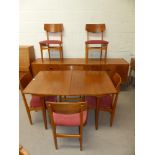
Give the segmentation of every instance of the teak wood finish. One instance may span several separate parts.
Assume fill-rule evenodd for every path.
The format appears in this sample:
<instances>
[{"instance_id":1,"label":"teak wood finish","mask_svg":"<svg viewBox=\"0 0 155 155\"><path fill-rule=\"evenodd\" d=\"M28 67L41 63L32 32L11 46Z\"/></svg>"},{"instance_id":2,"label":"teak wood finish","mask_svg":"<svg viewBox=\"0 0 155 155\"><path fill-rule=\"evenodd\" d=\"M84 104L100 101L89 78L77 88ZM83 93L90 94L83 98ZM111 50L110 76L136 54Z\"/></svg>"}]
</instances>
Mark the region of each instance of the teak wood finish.
<instances>
[{"instance_id":1,"label":"teak wood finish","mask_svg":"<svg viewBox=\"0 0 155 155\"><path fill-rule=\"evenodd\" d=\"M97 108L97 113L99 113L99 111L103 111L111 113L110 114L110 126L112 126L115 114L116 107L119 93L120 89L121 79L120 75L117 73L116 72L112 78L112 81L117 91L117 93L113 94L108 94L112 96L112 107L110 108ZM97 105L98 107L100 106L98 105Z\"/></svg>"},{"instance_id":2,"label":"teak wood finish","mask_svg":"<svg viewBox=\"0 0 155 155\"><path fill-rule=\"evenodd\" d=\"M95 124L96 130L98 129L99 113L101 111L109 112L110 114L110 126L112 126L114 118L116 107L118 98L119 90L121 82L121 78L119 74L117 73L116 72L112 78L112 81L117 91L116 93L110 93L105 95L109 95L111 97L112 101L111 107L103 107L99 105L102 104L100 100L100 98L105 97L103 96L97 96L96 99L96 107L92 108L95 110Z\"/></svg>"},{"instance_id":3,"label":"teak wood finish","mask_svg":"<svg viewBox=\"0 0 155 155\"><path fill-rule=\"evenodd\" d=\"M36 75L35 79L31 81L29 85L24 89L24 93L29 94L44 96L58 95L59 96L95 96L99 98L100 97L107 94L112 94L117 93L117 91L108 75L105 71L82 71L73 70L69 71L41 71ZM95 118L96 122L95 126L98 128L98 113L97 113Z\"/></svg>"},{"instance_id":4,"label":"teak wood finish","mask_svg":"<svg viewBox=\"0 0 155 155\"><path fill-rule=\"evenodd\" d=\"M40 71L24 90L24 93L29 94L44 96L58 95L61 96L61 95L68 96L84 96L88 95L93 96L101 96L105 94L114 93L116 93L116 90L110 78L106 72L104 71L77 71L74 70L70 71Z\"/></svg>"},{"instance_id":5,"label":"teak wood finish","mask_svg":"<svg viewBox=\"0 0 155 155\"><path fill-rule=\"evenodd\" d=\"M31 66L31 62L35 60L34 47L32 46L25 45L25 46L23 45L21 46L19 46L19 79L20 79L26 74L30 72L32 74Z\"/></svg>"},{"instance_id":6,"label":"teak wood finish","mask_svg":"<svg viewBox=\"0 0 155 155\"><path fill-rule=\"evenodd\" d=\"M33 75L34 77L40 71L48 71L67 70L75 70L98 71L106 71L111 78L113 76L115 72L119 73L122 79L122 83L126 83L128 80L128 75L129 63L125 60L121 58L110 58L98 60L99 59L89 59L87 62L85 59L81 58L63 58L62 62L58 59L53 59L51 62L47 57L47 60L45 57L43 62L41 59L37 59L31 63Z\"/></svg>"},{"instance_id":7,"label":"teak wood finish","mask_svg":"<svg viewBox=\"0 0 155 155\"><path fill-rule=\"evenodd\" d=\"M100 51L100 60L102 57L102 52L104 49L105 53L105 60L107 57L107 52L108 42L103 40L103 32L104 32L106 28L105 24L86 24L87 37L87 41L85 43L85 53L86 51L85 56L87 61L88 61L89 53L89 51L93 50L91 49L96 49ZM100 41L102 41L101 43L97 43L99 41L99 40L90 40L90 33L95 33L99 35L101 39L100 39ZM97 41L96 43L96 44L100 45L102 47L94 46L90 47L89 45L94 45L95 43L91 43L91 42L95 42L93 41Z\"/></svg>"},{"instance_id":8,"label":"teak wood finish","mask_svg":"<svg viewBox=\"0 0 155 155\"><path fill-rule=\"evenodd\" d=\"M47 125L46 114L46 110L44 102L44 97L40 97L40 101L42 102L42 106L38 107L30 107L27 102L25 95L23 92L24 88L25 89L32 79L32 77L30 73L28 73L24 75L20 80L20 86L21 94L23 99L27 114L28 114L29 121L32 126L32 122L31 113L33 111L42 111L43 119L45 127L45 129L47 129Z\"/></svg>"},{"instance_id":9,"label":"teak wood finish","mask_svg":"<svg viewBox=\"0 0 155 155\"><path fill-rule=\"evenodd\" d=\"M62 46L63 42L62 38L63 28L63 24L44 24L44 30L46 31L47 39L47 40L39 42L40 46L41 54L42 61L44 60L43 57L43 52L44 50L48 50L49 59L51 58L50 55L50 51L52 50L59 51L60 55L60 59L63 59L63 44ZM50 39L51 33L55 33L56 35L56 33L60 35L60 39L58 40Z\"/></svg>"},{"instance_id":10,"label":"teak wood finish","mask_svg":"<svg viewBox=\"0 0 155 155\"><path fill-rule=\"evenodd\" d=\"M51 120L51 125L53 132L53 136L56 150L57 149L58 149L57 141L57 137L60 138L78 138L80 142L80 150L82 151L83 132L83 111L87 110L87 104L84 102L46 102L46 104L48 108L49 115ZM79 134L65 134L57 133L56 130L57 123L56 125L54 119L53 115L53 111L55 113L64 114L68 114L66 115L71 114L80 113L80 119Z\"/></svg>"},{"instance_id":11,"label":"teak wood finish","mask_svg":"<svg viewBox=\"0 0 155 155\"><path fill-rule=\"evenodd\" d=\"M109 94L113 94L117 93L117 91L108 75L105 71L85 71L72 70L68 71L41 71L36 75L35 79L30 82L28 86L24 89L24 93L29 94L31 94L41 96L49 96L53 95L64 96L95 96L98 98L104 95ZM96 113L95 118L95 119L97 123L98 117L98 113ZM96 127L96 129L98 125L96 123ZM96 101L99 102L99 100Z\"/></svg>"}]
</instances>

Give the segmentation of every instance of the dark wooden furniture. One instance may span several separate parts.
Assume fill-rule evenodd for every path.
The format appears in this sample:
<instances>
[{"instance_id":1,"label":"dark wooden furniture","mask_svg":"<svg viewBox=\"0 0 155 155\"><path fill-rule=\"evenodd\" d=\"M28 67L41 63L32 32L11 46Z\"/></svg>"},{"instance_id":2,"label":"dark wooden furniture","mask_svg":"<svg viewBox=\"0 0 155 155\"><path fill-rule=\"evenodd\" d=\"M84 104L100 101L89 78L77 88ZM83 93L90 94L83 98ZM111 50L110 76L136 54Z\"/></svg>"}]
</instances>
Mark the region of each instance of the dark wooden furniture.
<instances>
[{"instance_id":1,"label":"dark wooden furniture","mask_svg":"<svg viewBox=\"0 0 155 155\"><path fill-rule=\"evenodd\" d=\"M20 79L26 74L30 72L31 74L31 62L35 60L35 58L34 47L32 46L28 46L28 45L26 46L19 46L19 79Z\"/></svg>"},{"instance_id":2,"label":"dark wooden furniture","mask_svg":"<svg viewBox=\"0 0 155 155\"><path fill-rule=\"evenodd\" d=\"M101 71L101 70L105 71L112 77L115 72L119 73L122 79L122 83L126 83L128 80L128 73L129 63L125 60L121 58L110 58L98 60L96 59L89 59L87 62L85 59L81 58L65 58L61 61L58 60L60 59L53 59L51 62L48 58L43 61L41 59L37 59L31 63L33 75L34 76L40 71L47 71L66 70L84 70Z\"/></svg>"},{"instance_id":3,"label":"dark wooden furniture","mask_svg":"<svg viewBox=\"0 0 155 155\"><path fill-rule=\"evenodd\" d=\"M51 120L51 125L53 132L53 136L56 150L57 148L58 150L57 139L58 138L78 138L80 142L80 149L82 152L83 130L83 126L86 122L87 118L87 104L84 102L50 102L46 102L46 104L48 108L49 115ZM65 134L57 133L56 130L56 126L64 126L79 127L79 134Z\"/></svg>"},{"instance_id":4,"label":"dark wooden furniture","mask_svg":"<svg viewBox=\"0 0 155 155\"><path fill-rule=\"evenodd\" d=\"M59 51L60 55L60 58L63 59L63 51L62 40L63 24L44 24L44 29L46 32L47 36L47 40L41 41L39 42L40 46L41 54L42 61L44 60L43 57L43 51L46 50L44 51L48 50L49 58L50 60L50 52L51 50L58 51ZM59 40L55 40L54 38L55 37L56 33L59 35ZM51 33L54 33L54 35L52 36L51 35ZM53 37L52 39L51 37L50 39L50 35L52 37Z\"/></svg>"},{"instance_id":5,"label":"dark wooden furniture","mask_svg":"<svg viewBox=\"0 0 155 155\"><path fill-rule=\"evenodd\" d=\"M102 52L104 49L105 53L105 60L107 57L107 52L108 42L104 40L103 39L103 33L105 30L106 29L105 24L86 24L87 37L87 41L85 43L86 60L88 60L89 55L89 51L94 50L100 51L100 60L102 57ZM90 33L94 33L100 37L100 39L96 40L91 40L90 37Z\"/></svg>"},{"instance_id":6,"label":"dark wooden furniture","mask_svg":"<svg viewBox=\"0 0 155 155\"><path fill-rule=\"evenodd\" d=\"M102 111L109 112L111 117L110 118L110 126L112 126L114 118L116 107L118 96L119 89L121 82L121 78L119 74L117 73L116 72L112 78L112 81L117 91L117 93L111 94L107 94L98 98L97 98L93 96L87 96L86 95L85 100L88 104L88 108L90 109L94 109L97 116L98 114L99 116L99 112ZM97 124L97 128L96 129L98 128L98 119L96 123ZM98 102L96 101L99 100Z\"/></svg>"}]
</instances>

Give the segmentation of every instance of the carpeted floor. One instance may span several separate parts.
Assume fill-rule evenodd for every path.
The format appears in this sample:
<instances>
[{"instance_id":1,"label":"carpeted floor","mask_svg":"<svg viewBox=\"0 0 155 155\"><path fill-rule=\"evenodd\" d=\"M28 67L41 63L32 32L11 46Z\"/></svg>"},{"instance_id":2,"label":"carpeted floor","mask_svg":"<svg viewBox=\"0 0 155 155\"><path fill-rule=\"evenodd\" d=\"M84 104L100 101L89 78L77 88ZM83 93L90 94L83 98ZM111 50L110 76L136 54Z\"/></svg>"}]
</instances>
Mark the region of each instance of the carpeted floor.
<instances>
[{"instance_id":1,"label":"carpeted floor","mask_svg":"<svg viewBox=\"0 0 155 155\"><path fill-rule=\"evenodd\" d=\"M42 120L42 112L32 112L33 125L30 125L22 99L20 93L19 98L19 131L19 142L29 151L30 155L50 155L54 154L61 155L78 155L80 154L87 155L134 155L135 153L135 93L134 88L128 88L128 90L122 91L120 93L117 106L117 110L116 110L114 122L112 127L109 126L109 114L104 112L100 112L99 129L95 131L94 111L90 111L89 114L87 123L84 129L83 136L84 134L83 141L83 152L80 151L79 143L79 139L72 139L62 138L58 139L58 150L55 150L50 124L48 124L48 128L46 131ZM58 127L58 131L66 133L73 133L78 132L78 128ZM28 94L27 99L29 100L30 96Z\"/></svg>"}]
</instances>

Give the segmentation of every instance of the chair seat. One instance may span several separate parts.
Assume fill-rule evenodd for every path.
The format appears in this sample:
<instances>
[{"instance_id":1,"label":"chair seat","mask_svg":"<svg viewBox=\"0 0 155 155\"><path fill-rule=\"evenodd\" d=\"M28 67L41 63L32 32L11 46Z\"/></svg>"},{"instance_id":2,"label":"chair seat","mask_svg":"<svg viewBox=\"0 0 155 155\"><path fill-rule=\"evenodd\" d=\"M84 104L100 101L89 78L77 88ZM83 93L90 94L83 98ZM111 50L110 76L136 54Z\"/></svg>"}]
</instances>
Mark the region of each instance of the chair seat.
<instances>
[{"instance_id":1,"label":"chair seat","mask_svg":"<svg viewBox=\"0 0 155 155\"><path fill-rule=\"evenodd\" d=\"M108 42L109 41L101 40L89 40L84 43L89 44L106 44L107 46Z\"/></svg>"},{"instance_id":2,"label":"chair seat","mask_svg":"<svg viewBox=\"0 0 155 155\"><path fill-rule=\"evenodd\" d=\"M56 125L67 126L79 126L80 124L80 113L72 114L63 114L53 113L53 115L54 121ZM86 121L87 117L87 111L83 111L83 125Z\"/></svg>"},{"instance_id":3,"label":"chair seat","mask_svg":"<svg viewBox=\"0 0 155 155\"><path fill-rule=\"evenodd\" d=\"M45 96L45 101L53 102L57 102L57 97L55 96L47 96L46 98Z\"/></svg>"},{"instance_id":4,"label":"chair seat","mask_svg":"<svg viewBox=\"0 0 155 155\"><path fill-rule=\"evenodd\" d=\"M39 96L35 96L33 95L30 102L30 107L34 107L32 108L38 107L42 107L42 105L41 100Z\"/></svg>"},{"instance_id":5,"label":"chair seat","mask_svg":"<svg viewBox=\"0 0 155 155\"><path fill-rule=\"evenodd\" d=\"M88 108L91 109L96 109L96 104L97 100L96 97L92 96L87 96L86 95L85 100L88 105Z\"/></svg>"},{"instance_id":6,"label":"chair seat","mask_svg":"<svg viewBox=\"0 0 155 155\"><path fill-rule=\"evenodd\" d=\"M99 108L101 109L108 108L112 108L112 97L109 95L104 95L106 96L102 96L99 100ZM97 101L96 97L90 96L86 96L85 99L88 105L88 108L92 109L96 109L96 103Z\"/></svg>"},{"instance_id":7,"label":"chair seat","mask_svg":"<svg viewBox=\"0 0 155 155\"><path fill-rule=\"evenodd\" d=\"M30 102L30 107L34 107L32 108L38 107L42 107L42 105L41 100L39 96L35 96L33 95ZM45 97L45 101L56 102L57 100L56 96L47 96L49 97Z\"/></svg>"},{"instance_id":8,"label":"chair seat","mask_svg":"<svg viewBox=\"0 0 155 155\"><path fill-rule=\"evenodd\" d=\"M39 44L46 46L52 44L62 44L62 41L58 40L43 40L45 41L40 41Z\"/></svg>"}]
</instances>

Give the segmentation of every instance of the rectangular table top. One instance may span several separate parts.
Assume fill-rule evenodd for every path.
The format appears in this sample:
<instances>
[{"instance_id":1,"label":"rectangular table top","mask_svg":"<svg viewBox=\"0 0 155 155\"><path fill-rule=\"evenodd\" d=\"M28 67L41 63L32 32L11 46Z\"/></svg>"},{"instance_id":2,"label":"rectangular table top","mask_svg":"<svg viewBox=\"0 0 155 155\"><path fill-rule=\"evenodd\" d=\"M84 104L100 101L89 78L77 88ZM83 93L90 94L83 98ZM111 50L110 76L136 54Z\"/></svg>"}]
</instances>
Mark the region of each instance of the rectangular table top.
<instances>
[{"instance_id":1,"label":"rectangular table top","mask_svg":"<svg viewBox=\"0 0 155 155\"><path fill-rule=\"evenodd\" d=\"M69 71L40 71L24 90L24 93L29 94L44 96L55 95L87 95L98 96L111 93L116 93L117 91L114 86L110 78L106 72L104 71L83 71L71 70Z\"/></svg>"}]
</instances>

